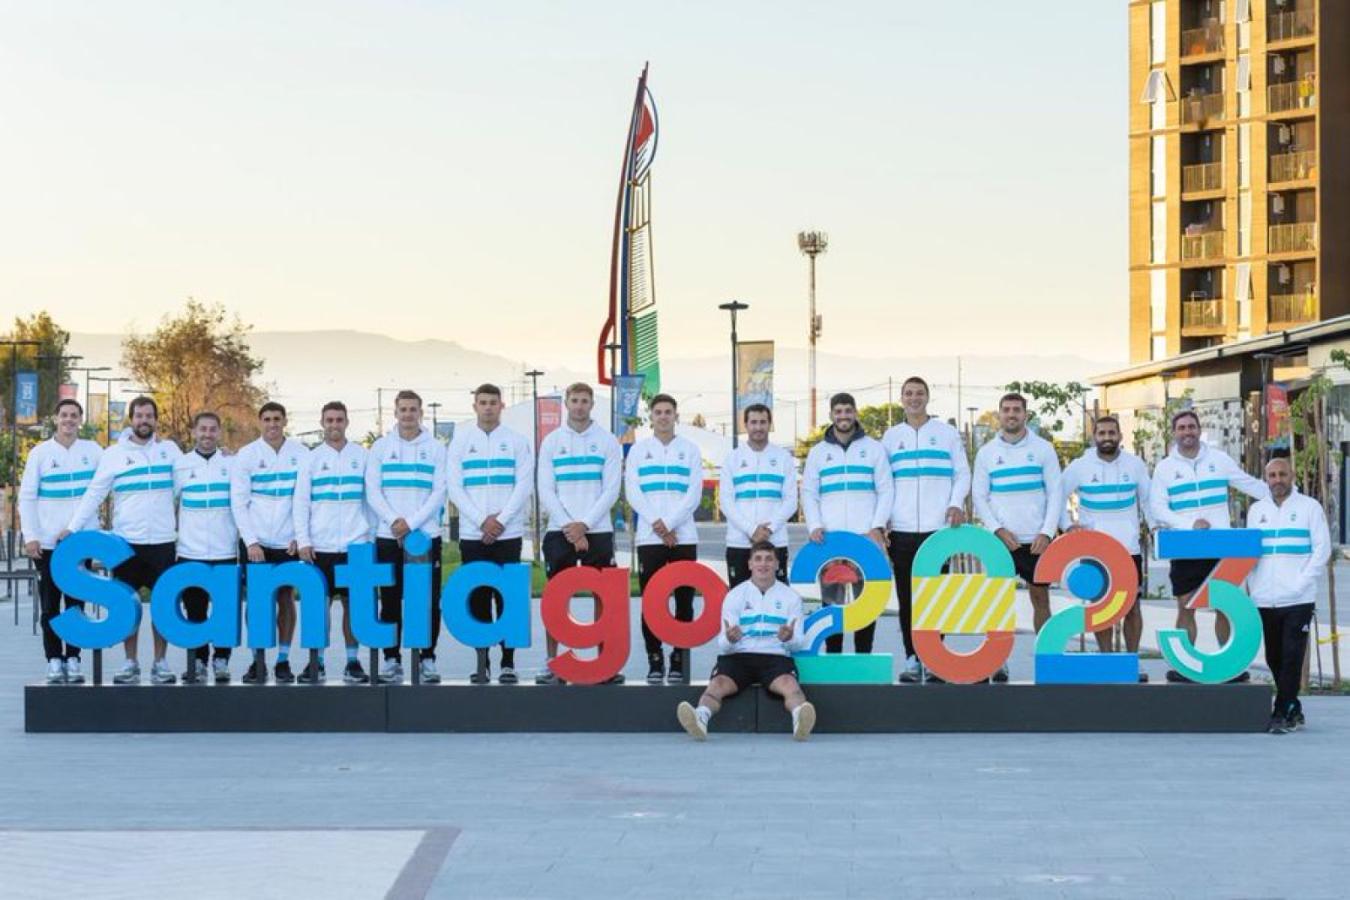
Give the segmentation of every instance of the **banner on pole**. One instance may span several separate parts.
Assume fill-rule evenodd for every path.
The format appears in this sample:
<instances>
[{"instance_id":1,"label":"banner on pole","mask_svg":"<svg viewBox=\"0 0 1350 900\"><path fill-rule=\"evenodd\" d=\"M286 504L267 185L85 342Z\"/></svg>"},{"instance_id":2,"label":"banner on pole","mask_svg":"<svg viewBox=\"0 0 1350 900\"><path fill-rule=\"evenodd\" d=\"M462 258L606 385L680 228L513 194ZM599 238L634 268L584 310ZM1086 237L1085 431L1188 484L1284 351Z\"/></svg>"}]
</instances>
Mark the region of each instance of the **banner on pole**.
<instances>
[{"instance_id":1,"label":"banner on pole","mask_svg":"<svg viewBox=\"0 0 1350 900\"><path fill-rule=\"evenodd\" d=\"M562 425L562 400L558 395L538 397L536 411L536 453L538 452L539 446L547 435Z\"/></svg>"},{"instance_id":2,"label":"banner on pole","mask_svg":"<svg viewBox=\"0 0 1350 900\"><path fill-rule=\"evenodd\" d=\"M773 409L774 341L738 342L736 349L737 361L737 377L735 411L737 419L741 419L745 407L759 403Z\"/></svg>"},{"instance_id":3,"label":"banner on pole","mask_svg":"<svg viewBox=\"0 0 1350 900\"><path fill-rule=\"evenodd\" d=\"M58 399L70 399L79 400L79 389L77 384L73 383L62 383L58 389Z\"/></svg>"},{"instance_id":4,"label":"banner on pole","mask_svg":"<svg viewBox=\"0 0 1350 900\"><path fill-rule=\"evenodd\" d=\"M32 425L37 423L38 388L38 376L36 372L19 372L16 377L14 406L17 425Z\"/></svg>"},{"instance_id":5,"label":"banner on pole","mask_svg":"<svg viewBox=\"0 0 1350 900\"><path fill-rule=\"evenodd\" d=\"M104 393L91 393L87 399L86 422L97 429L97 433L106 444L106 436L105 431L108 415L108 395Z\"/></svg>"},{"instance_id":6,"label":"banner on pole","mask_svg":"<svg viewBox=\"0 0 1350 900\"><path fill-rule=\"evenodd\" d=\"M115 441L125 425L127 401L109 401L107 410L108 414L108 433L107 437L110 444Z\"/></svg>"},{"instance_id":7,"label":"banner on pole","mask_svg":"<svg viewBox=\"0 0 1350 900\"><path fill-rule=\"evenodd\" d=\"M1266 386L1265 408L1267 419L1266 435L1268 447L1288 447L1289 435L1289 403L1287 387L1279 383L1271 383Z\"/></svg>"},{"instance_id":8,"label":"banner on pole","mask_svg":"<svg viewBox=\"0 0 1350 900\"><path fill-rule=\"evenodd\" d=\"M622 443L632 443L635 438L634 421L638 418L640 400L642 395L645 378L644 374L616 376L613 381L614 393L614 405L611 424L612 432Z\"/></svg>"}]
</instances>

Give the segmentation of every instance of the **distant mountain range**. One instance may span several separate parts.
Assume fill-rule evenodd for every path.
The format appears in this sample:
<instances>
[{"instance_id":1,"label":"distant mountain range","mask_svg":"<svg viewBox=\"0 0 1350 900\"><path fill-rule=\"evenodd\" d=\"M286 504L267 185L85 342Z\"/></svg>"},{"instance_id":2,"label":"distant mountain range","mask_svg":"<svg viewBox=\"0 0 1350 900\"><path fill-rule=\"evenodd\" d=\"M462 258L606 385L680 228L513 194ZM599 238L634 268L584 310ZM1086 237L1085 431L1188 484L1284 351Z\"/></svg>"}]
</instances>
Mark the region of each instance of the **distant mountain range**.
<instances>
[{"instance_id":1,"label":"distant mountain range","mask_svg":"<svg viewBox=\"0 0 1350 900\"><path fill-rule=\"evenodd\" d=\"M508 403L530 398L526 363L443 340L406 341L366 332L335 330L299 332L256 332L250 335L251 349L265 361L262 377L274 396L291 409L293 430L301 430L317 419L319 407L329 399L342 399L351 409L354 428L364 431L374 426L379 388L415 387L429 403L440 402L440 419L463 419L470 414L470 390L485 381L502 385ZM836 353L818 353L819 409L832 391L851 390L862 406L887 402L889 378L894 378L892 395L897 402L901 380L912 373L925 377L933 386L934 410L945 416L957 415L957 358L901 353L889 358L853 357ZM1090 376L1124 364L1122 360L1092 359L1066 354L1044 355L1024 354L961 357L960 407L991 408L1004 384L1014 380L1084 381ZM679 397L685 422L701 413L713 429L730 421L730 374L728 353L694 358L676 358L662 361L663 387ZM789 427L795 412L799 431L807 427L807 350L780 346L777 351L775 391L780 425ZM84 365L120 367L122 335L73 333L69 352L82 355ZM594 381L595 372L552 367L547 359L530 362L546 371L539 384L541 395L577 380ZM388 422L392 401L392 390L383 392L383 410Z\"/></svg>"}]
</instances>

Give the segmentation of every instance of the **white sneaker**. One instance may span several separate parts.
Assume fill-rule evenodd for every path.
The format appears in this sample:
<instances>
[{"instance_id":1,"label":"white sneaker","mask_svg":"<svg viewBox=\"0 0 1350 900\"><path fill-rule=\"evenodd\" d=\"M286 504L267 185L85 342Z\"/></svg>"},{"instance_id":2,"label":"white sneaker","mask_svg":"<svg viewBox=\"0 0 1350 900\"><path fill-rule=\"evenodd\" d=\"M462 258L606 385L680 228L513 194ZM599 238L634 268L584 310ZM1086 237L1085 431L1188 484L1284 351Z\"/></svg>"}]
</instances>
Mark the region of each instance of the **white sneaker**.
<instances>
[{"instance_id":1,"label":"white sneaker","mask_svg":"<svg viewBox=\"0 0 1350 900\"><path fill-rule=\"evenodd\" d=\"M688 701L682 701L677 707L677 719L688 734L698 741L705 741L708 733L706 724L699 717L695 708Z\"/></svg>"},{"instance_id":2,"label":"white sneaker","mask_svg":"<svg viewBox=\"0 0 1350 900\"><path fill-rule=\"evenodd\" d=\"M73 657L66 660L64 665L65 671L65 679L67 684L82 684L86 681L81 670L81 660L77 657Z\"/></svg>"},{"instance_id":3,"label":"white sneaker","mask_svg":"<svg viewBox=\"0 0 1350 900\"><path fill-rule=\"evenodd\" d=\"M212 664L213 675L214 679L217 684L228 683L231 678L228 662L225 658L218 658L213 659Z\"/></svg>"},{"instance_id":4,"label":"white sneaker","mask_svg":"<svg viewBox=\"0 0 1350 900\"><path fill-rule=\"evenodd\" d=\"M383 663L378 675L378 682L386 684L401 683L403 679L403 673L401 662L397 659L386 659Z\"/></svg>"},{"instance_id":5,"label":"white sneaker","mask_svg":"<svg viewBox=\"0 0 1350 900\"><path fill-rule=\"evenodd\" d=\"M56 658L49 660L46 676L46 682L49 684L61 684L66 682L66 676L64 666L62 660Z\"/></svg>"},{"instance_id":6,"label":"white sneaker","mask_svg":"<svg viewBox=\"0 0 1350 900\"><path fill-rule=\"evenodd\" d=\"M126 659L121 669L113 676L113 683L117 685L126 685L139 684L141 679L141 671L138 662L132 659Z\"/></svg>"},{"instance_id":7,"label":"white sneaker","mask_svg":"<svg viewBox=\"0 0 1350 900\"><path fill-rule=\"evenodd\" d=\"M794 726L793 735L794 740L803 741L810 735L816 723L816 712L813 705L809 702L805 702L793 712L793 722Z\"/></svg>"},{"instance_id":8,"label":"white sneaker","mask_svg":"<svg viewBox=\"0 0 1350 900\"><path fill-rule=\"evenodd\" d=\"M899 683L919 683L921 676L921 667L917 656L910 656L906 658L905 666L899 677Z\"/></svg>"},{"instance_id":9,"label":"white sneaker","mask_svg":"<svg viewBox=\"0 0 1350 900\"><path fill-rule=\"evenodd\" d=\"M166 685L176 683L177 678L171 670L164 659L154 660L151 671L151 683L157 685Z\"/></svg>"},{"instance_id":10,"label":"white sneaker","mask_svg":"<svg viewBox=\"0 0 1350 900\"><path fill-rule=\"evenodd\" d=\"M420 679L422 683L435 684L440 683L441 677L436 669L435 660L428 658L423 658L420 662Z\"/></svg>"}]
</instances>

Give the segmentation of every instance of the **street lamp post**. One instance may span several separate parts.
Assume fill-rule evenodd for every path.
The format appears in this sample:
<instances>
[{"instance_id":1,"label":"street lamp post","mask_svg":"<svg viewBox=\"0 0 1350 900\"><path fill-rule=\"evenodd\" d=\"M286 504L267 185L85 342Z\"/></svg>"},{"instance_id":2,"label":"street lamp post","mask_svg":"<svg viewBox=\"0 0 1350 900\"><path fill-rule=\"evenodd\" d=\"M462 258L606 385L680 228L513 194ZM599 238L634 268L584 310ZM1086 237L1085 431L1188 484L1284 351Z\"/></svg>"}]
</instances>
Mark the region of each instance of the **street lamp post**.
<instances>
[{"instance_id":1,"label":"street lamp post","mask_svg":"<svg viewBox=\"0 0 1350 900\"><path fill-rule=\"evenodd\" d=\"M533 468L533 558L536 564L540 561L540 504L538 488L538 476L539 466L538 453L539 445L538 422L538 378L546 373L537 369L533 369L525 373L532 381L532 438L534 463Z\"/></svg>"},{"instance_id":2,"label":"street lamp post","mask_svg":"<svg viewBox=\"0 0 1350 900\"><path fill-rule=\"evenodd\" d=\"M732 443L733 449L737 449L739 425L737 402L738 373L737 368L737 316L738 312L748 309L748 304L737 300L733 300L726 303L720 304L718 308L730 312L731 366L732 428Z\"/></svg>"},{"instance_id":3,"label":"street lamp post","mask_svg":"<svg viewBox=\"0 0 1350 900\"><path fill-rule=\"evenodd\" d=\"M1259 469L1264 465L1268 442L1270 438L1268 431L1268 389L1271 365L1274 360L1278 358L1276 354L1265 352L1253 355L1259 361L1261 368L1260 398L1258 406L1259 414L1259 442L1256 461ZM1292 456L1292 445L1290 451Z\"/></svg>"},{"instance_id":4,"label":"street lamp post","mask_svg":"<svg viewBox=\"0 0 1350 900\"><path fill-rule=\"evenodd\" d=\"M618 433L617 422L617 389L616 384L618 360L618 353L622 348L622 343L607 343L604 348L609 354L609 363L611 394L610 398L611 404L610 429L616 438L623 437Z\"/></svg>"}]
</instances>

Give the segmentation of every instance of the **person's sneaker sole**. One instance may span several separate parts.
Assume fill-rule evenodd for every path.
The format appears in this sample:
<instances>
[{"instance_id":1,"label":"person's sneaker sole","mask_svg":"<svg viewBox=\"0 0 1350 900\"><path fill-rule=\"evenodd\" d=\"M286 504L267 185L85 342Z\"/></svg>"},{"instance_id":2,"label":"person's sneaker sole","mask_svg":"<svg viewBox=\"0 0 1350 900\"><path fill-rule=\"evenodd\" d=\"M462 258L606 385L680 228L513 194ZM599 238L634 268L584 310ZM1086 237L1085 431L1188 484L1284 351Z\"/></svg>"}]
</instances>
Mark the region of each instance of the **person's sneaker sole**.
<instances>
[{"instance_id":1,"label":"person's sneaker sole","mask_svg":"<svg viewBox=\"0 0 1350 900\"><path fill-rule=\"evenodd\" d=\"M897 682L901 684L914 684L919 682L919 676L906 672L899 675Z\"/></svg>"},{"instance_id":2,"label":"person's sneaker sole","mask_svg":"<svg viewBox=\"0 0 1350 900\"><path fill-rule=\"evenodd\" d=\"M682 701L677 707L677 719L686 732L697 741L706 741L707 733L699 721L695 708L686 701Z\"/></svg>"},{"instance_id":3,"label":"person's sneaker sole","mask_svg":"<svg viewBox=\"0 0 1350 900\"><path fill-rule=\"evenodd\" d=\"M646 679L647 683L651 685L659 685L664 683L665 678L664 673L656 672L649 672Z\"/></svg>"},{"instance_id":4,"label":"person's sneaker sole","mask_svg":"<svg viewBox=\"0 0 1350 900\"><path fill-rule=\"evenodd\" d=\"M794 740L803 741L809 737L816 723L816 713L813 705L809 702L805 702L799 709L796 726L793 733Z\"/></svg>"}]
</instances>

